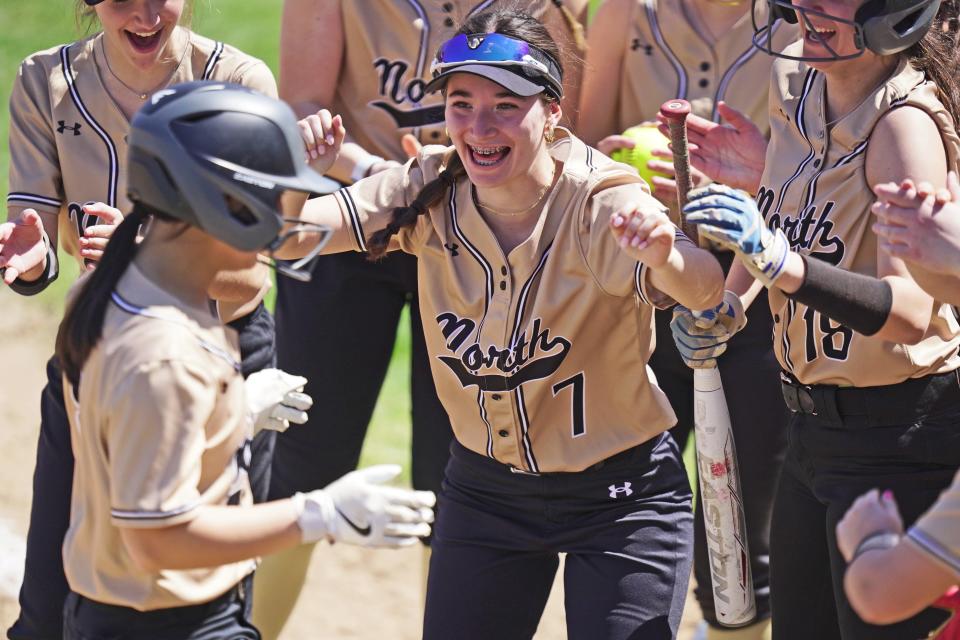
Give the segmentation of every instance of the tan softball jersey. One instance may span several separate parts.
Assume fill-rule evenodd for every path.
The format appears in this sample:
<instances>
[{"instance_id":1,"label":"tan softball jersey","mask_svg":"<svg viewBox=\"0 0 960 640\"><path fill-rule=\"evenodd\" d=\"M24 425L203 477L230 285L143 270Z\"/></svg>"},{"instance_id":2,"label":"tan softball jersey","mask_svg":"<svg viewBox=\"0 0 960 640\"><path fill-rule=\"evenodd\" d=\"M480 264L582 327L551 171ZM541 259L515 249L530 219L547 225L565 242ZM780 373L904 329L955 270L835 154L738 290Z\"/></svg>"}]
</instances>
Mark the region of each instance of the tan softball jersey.
<instances>
[{"instance_id":1,"label":"tan softball jersey","mask_svg":"<svg viewBox=\"0 0 960 640\"><path fill-rule=\"evenodd\" d=\"M430 78L430 65L440 45L454 35L459 24L471 15L500 6L523 7L535 17L543 19L551 11L558 11L550 0L529 0L522 2L510 0L341 0L344 47L337 89L332 110L342 115L349 137L368 152L388 159L401 160L407 157L401 145L401 136L412 133L424 144L446 143L443 120L443 99L441 93L425 94L423 89Z\"/></svg>"},{"instance_id":2,"label":"tan softball jersey","mask_svg":"<svg viewBox=\"0 0 960 640\"><path fill-rule=\"evenodd\" d=\"M624 43L619 87L620 97L616 119L619 131L655 118L662 103L672 98L688 99L695 114L714 121L720 121L716 105L721 100L745 114L766 133L767 126L769 75L772 58L752 46L753 28L749 11L713 44L688 17L680 0L634 0ZM779 51L798 38L797 26L778 21L773 30L774 49Z\"/></svg>"},{"instance_id":3,"label":"tan softball jersey","mask_svg":"<svg viewBox=\"0 0 960 640\"><path fill-rule=\"evenodd\" d=\"M21 63L10 97L10 157L8 207L12 216L27 208L59 215L59 241L67 252L79 259L78 240L84 228L98 224L98 218L84 214L80 207L91 202L102 202L126 212L131 208L126 196L126 159L129 122L104 87L102 79L108 74L104 54L102 33L85 39L33 54ZM273 97L277 95L276 85L270 69L262 62L230 46L179 28L173 37L189 37L189 47L170 84L205 79L238 83Z\"/></svg>"},{"instance_id":4,"label":"tan softball jersey","mask_svg":"<svg viewBox=\"0 0 960 640\"><path fill-rule=\"evenodd\" d=\"M952 484L942 492L937 501L910 529L907 534L907 539L935 559L942 563L960 579L960 472L957 473Z\"/></svg>"},{"instance_id":5,"label":"tan softball jersey","mask_svg":"<svg viewBox=\"0 0 960 640\"><path fill-rule=\"evenodd\" d=\"M72 590L95 601L146 610L181 606L211 601L231 588L255 568L252 560L203 569L149 572L137 568L120 535L121 528L160 528L187 523L203 505L253 504L246 470L252 427L246 415L236 333L220 324L207 307L194 308L156 286L132 265L122 278L108 307L102 336L83 367L77 395L66 380L64 386L75 464L70 525L64 541L64 570Z\"/></svg>"},{"instance_id":6,"label":"tan softball jersey","mask_svg":"<svg viewBox=\"0 0 960 640\"><path fill-rule=\"evenodd\" d=\"M676 423L673 411L645 365L654 347L653 303L668 304L663 295L647 286L646 268L622 252L608 227L609 216L631 202L663 210L633 170L594 151L561 127L551 153L563 163L561 174L530 237L506 255L476 207L473 190L466 177L411 228L398 234L402 250L417 256L421 312L436 387L458 440L467 448L522 470L536 472L577 471L651 438ZM358 250L365 250L365 227L383 228L394 207L409 204L425 183L435 179L452 149L430 145L405 166L370 177L335 193L345 221L354 230Z\"/></svg>"},{"instance_id":7,"label":"tan softball jersey","mask_svg":"<svg viewBox=\"0 0 960 640\"><path fill-rule=\"evenodd\" d=\"M856 109L828 128L826 122L823 74L799 62L778 59L773 68L770 118L772 135L756 203L768 226L783 228L793 250L867 276L877 276L877 239L871 228L873 217L869 210L875 199L865 177L865 159L871 132L881 117L891 109L907 105L923 109L938 125L951 169L957 167L960 143L949 114L938 99L936 87L906 61ZM774 317L774 349L782 367L803 383L865 387L894 384L908 379L954 370L959 366L960 328L948 304L935 303L928 332L918 345L906 345L863 336L800 303L788 299L773 287L768 296Z\"/></svg>"}]
</instances>

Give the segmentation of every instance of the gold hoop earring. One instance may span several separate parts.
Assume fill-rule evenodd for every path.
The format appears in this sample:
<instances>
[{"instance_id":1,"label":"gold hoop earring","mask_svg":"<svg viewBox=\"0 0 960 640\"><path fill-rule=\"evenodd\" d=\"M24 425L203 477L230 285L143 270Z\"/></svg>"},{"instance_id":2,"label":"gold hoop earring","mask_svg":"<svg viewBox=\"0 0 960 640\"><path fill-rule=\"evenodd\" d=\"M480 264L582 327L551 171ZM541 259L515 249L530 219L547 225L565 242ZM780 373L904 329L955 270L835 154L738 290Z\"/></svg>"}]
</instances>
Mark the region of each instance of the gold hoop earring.
<instances>
[{"instance_id":1,"label":"gold hoop earring","mask_svg":"<svg viewBox=\"0 0 960 640\"><path fill-rule=\"evenodd\" d=\"M551 126L551 128L544 130L544 137L545 141L549 144L555 142L555 135L554 130Z\"/></svg>"}]
</instances>

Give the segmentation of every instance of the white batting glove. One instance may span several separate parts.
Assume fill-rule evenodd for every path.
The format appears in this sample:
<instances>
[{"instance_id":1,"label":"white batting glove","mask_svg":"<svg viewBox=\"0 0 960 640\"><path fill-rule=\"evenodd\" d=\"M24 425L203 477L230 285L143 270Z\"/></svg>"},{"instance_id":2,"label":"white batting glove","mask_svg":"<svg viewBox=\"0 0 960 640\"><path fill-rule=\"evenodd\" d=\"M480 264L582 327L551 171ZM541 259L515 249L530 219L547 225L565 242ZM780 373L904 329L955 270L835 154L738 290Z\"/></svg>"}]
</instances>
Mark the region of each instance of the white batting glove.
<instances>
[{"instance_id":1,"label":"white batting glove","mask_svg":"<svg viewBox=\"0 0 960 640\"><path fill-rule=\"evenodd\" d=\"M744 327L747 321L740 297L731 291L725 291L723 301L717 307L704 311L694 312L680 305L675 306L670 327L678 352L688 366L692 368L713 368L717 366L717 358L725 352L729 340Z\"/></svg>"},{"instance_id":2,"label":"white batting glove","mask_svg":"<svg viewBox=\"0 0 960 640\"><path fill-rule=\"evenodd\" d=\"M325 488L305 494L297 493L293 498L304 543L312 543L324 538L365 547L397 548L416 544L419 538L430 534L436 497L431 491L417 491L382 485L398 476L401 470L401 466L388 464L373 466L348 473Z\"/></svg>"},{"instance_id":3,"label":"white batting glove","mask_svg":"<svg viewBox=\"0 0 960 640\"><path fill-rule=\"evenodd\" d=\"M301 376L295 376L278 369L264 369L250 375L245 381L244 387L249 417L254 425L254 434L266 429L282 432L288 428L290 423L303 424L309 419L305 411L311 407L313 402L310 396L302 392L307 380Z\"/></svg>"}]
</instances>

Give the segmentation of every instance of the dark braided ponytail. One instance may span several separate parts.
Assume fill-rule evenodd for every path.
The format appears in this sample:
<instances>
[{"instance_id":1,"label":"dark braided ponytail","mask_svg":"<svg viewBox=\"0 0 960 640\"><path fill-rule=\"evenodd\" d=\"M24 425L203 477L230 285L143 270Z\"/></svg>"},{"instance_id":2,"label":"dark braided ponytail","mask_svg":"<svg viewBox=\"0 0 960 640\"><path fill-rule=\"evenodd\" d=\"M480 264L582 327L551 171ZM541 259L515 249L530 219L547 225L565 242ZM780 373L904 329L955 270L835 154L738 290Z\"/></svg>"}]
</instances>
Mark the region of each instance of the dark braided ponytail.
<instances>
[{"instance_id":1,"label":"dark braided ponytail","mask_svg":"<svg viewBox=\"0 0 960 640\"><path fill-rule=\"evenodd\" d=\"M418 216L426 214L430 207L438 203L453 186L458 178L466 175L466 171L458 154L454 150L448 159L446 168L441 172L437 178L424 185L414 200L407 207L398 207L393 210L391 220L385 228L372 234L368 241L368 259L372 261L378 260L385 255L391 238L403 228L415 225L417 220Z\"/></svg>"},{"instance_id":2,"label":"dark braided ponytail","mask_svg":"<svg viewBox=\"0 0 960 640\"><path fill-rule=\"evenodd\" d=\"M78 385L81 371L90 353L101 338L104 320L112 292L138 252L137 236L141 225L153 212L136 203L133 211L124 218L114 231L99 262L80 290L76 291L60 325L56 339L56 350L63 372L74 387Z\"/></svg>"}]
</instances>

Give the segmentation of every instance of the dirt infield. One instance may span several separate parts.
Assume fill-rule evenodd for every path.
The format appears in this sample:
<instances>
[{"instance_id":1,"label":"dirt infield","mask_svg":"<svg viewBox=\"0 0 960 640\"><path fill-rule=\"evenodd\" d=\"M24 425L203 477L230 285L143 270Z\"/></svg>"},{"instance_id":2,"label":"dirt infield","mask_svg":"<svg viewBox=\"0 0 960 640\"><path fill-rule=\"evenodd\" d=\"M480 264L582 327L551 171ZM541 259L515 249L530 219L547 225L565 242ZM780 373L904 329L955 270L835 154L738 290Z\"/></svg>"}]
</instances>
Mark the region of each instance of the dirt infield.
<instances>
[{"instance_id":1,"label":"dirt infield","mask_svg":"<svg viewBox=\"0 0 960 640\"><path fill-rule=\"evenodd\" d=\"M415 548L398 551L370 551L344 545L320 548L313 555L306 588L281 640L380 639L413 640L419 637L421 606L420 550ZM44 366L53 349L53 339L59 318L7 291L0 289L0 302L6 329L5 338L0 343L0 359L6 374L0 387L0 450L4 450L7 463L0 466L0 625L5 631L17 613L15 598L22 568L22 536L26 533L39 417L39 395L45 381ZM565 637L560 582L555 586L537 635L536 640L559 640ZM698 610L689 597L680 638L690 638Z\"/></svg>"}]
</instances>

